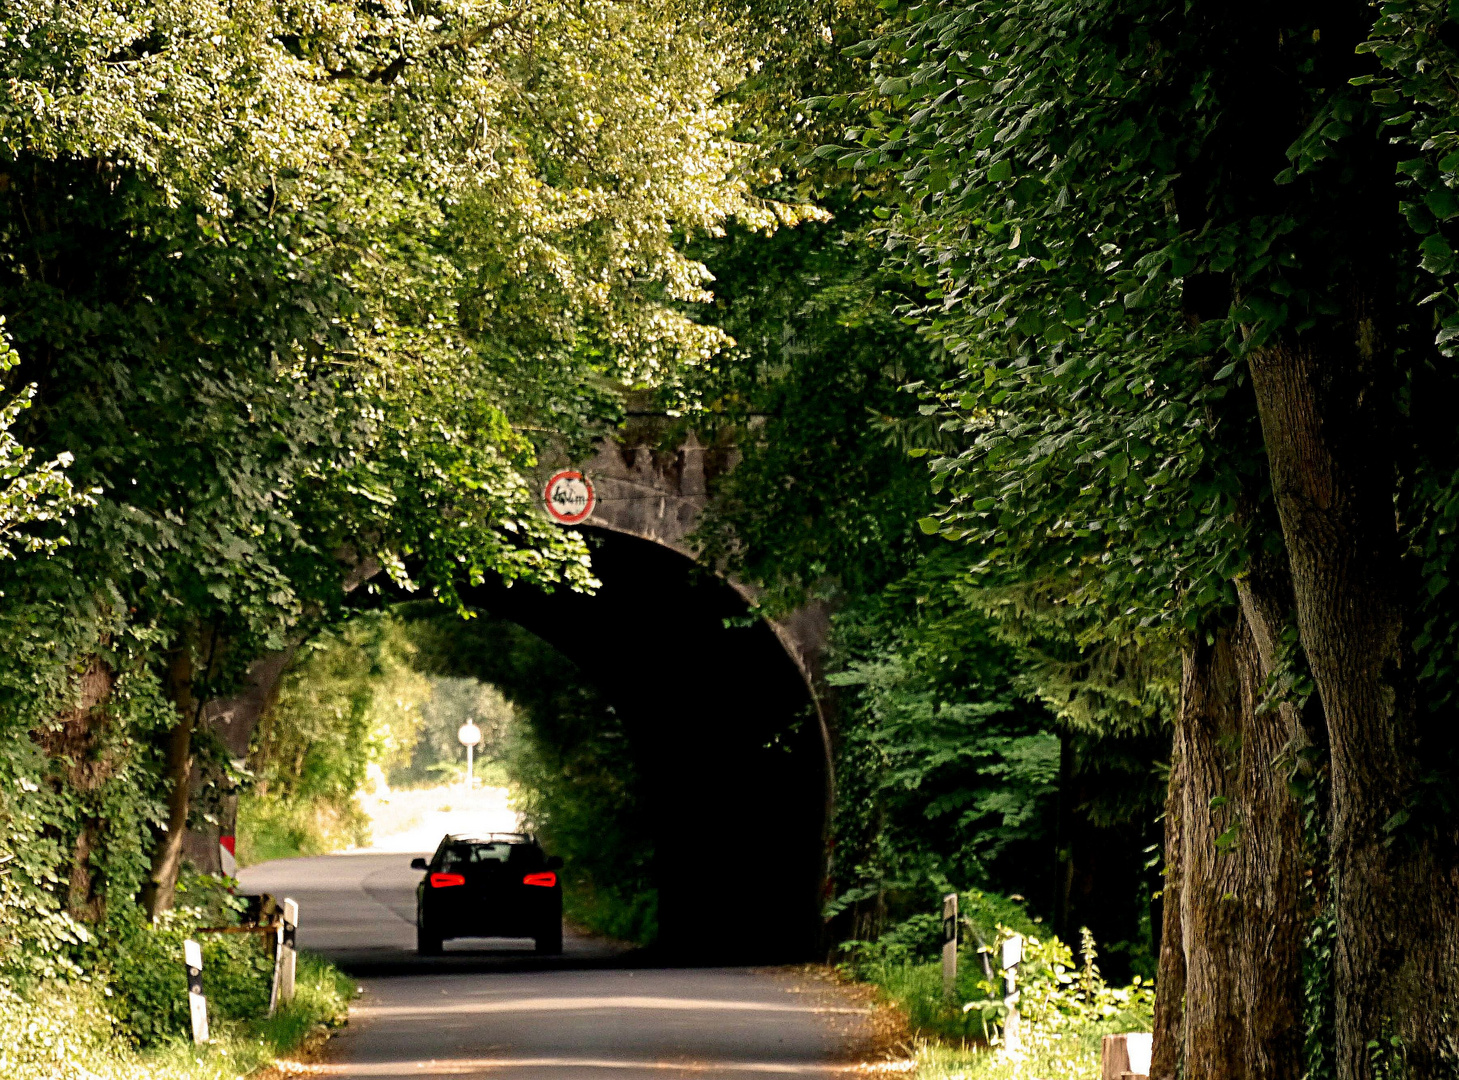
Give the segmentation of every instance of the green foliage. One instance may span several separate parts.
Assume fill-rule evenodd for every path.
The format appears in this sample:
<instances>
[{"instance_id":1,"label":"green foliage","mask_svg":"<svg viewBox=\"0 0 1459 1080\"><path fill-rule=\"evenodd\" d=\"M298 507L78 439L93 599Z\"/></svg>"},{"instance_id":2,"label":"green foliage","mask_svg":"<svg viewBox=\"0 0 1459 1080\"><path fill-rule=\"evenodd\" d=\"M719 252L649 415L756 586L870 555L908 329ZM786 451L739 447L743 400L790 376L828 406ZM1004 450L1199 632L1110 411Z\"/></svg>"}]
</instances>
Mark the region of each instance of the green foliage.
<instances>
[{"instance_id":1,"label":"green foliage","mask_svg":"<svg viewBox=\"0 0 1459 1080\"><path fill-rule=\"evenodd\" d=\"M430 680L430 696L420 706L421 720L415 745L406 758L389 770L388 778L392 786L433 783L452 780L464 773L462 749L457 733L461 725L470 721L482 731L482 740L474 752L478 780L485 783L489 770L504 776L498 763L516 719L515 709L498 687L465 677L433 676Z\"/></svg>"},{"instance_id":2,"label":"green foliage","mask_svg":"<svg viewBox=\"0 0 1459 1080\"><path fill-rule=\"evenodd\" d=\"M3 534L26 556L0 564L0 718L7 747L4 777L34 799L6 800L0 821L20 944L3 962L40 975L69 963L80 936L58 912L94 919L132 903L163 817L163 739L181 702L225 697L263 650L292 648L340 618L345 575L379 566L398 584L453 601L457 582L501 576L591 588L582 539L547 522L525 477L543 443L581 447L620 407L605 377L639 378L709 355L725 338L686 312L706 298L704 268L679 250L683 239L734 217L764 229L799 212L748 194L757 151L726 136L734 111L721 95L744 71L732 27L669 3L486 4L430 13L353 3L223 5L124 0L99 13L26 0L0 13L0 304L22 360L5 347ZM348 800L363 734L355 703L333 703L355 721L318 732L296 775L266 777L293 800ZM229 771L205 738L196 749L212 786ZM193 686L171 686L163 674L191 666Z\"/></svg>"},{"instance_id":3,"label":"green foliage","mask_svg":"<svg viewBox=\"0 0 1459 1080\"><path fill-rule=\"evenodd\" d=\"M761 604L769 611L783 611L810 597L872 591L891 580L925 543L913 522L931 509L925 474L903 451L904 428L915 416L915 401L897 387L935 371L920 343L895 315L896 285L878 270L878 257L861 228L867 216L861 207L844 206L831 224L809 224L765 238L734 230L705 256L716 278L718 302L712 317L736 342L709 365L693 370L674 391L688 399L695 430L732 441L740 457L733 471L721 476L698 536L705 558L769 589Z\"/></svg>"},{"instance_id":4,"label":"green foliage","mask_svg":"<svg viewBox=\"0 0 1459 1080\"><path fill-rule=\"evenodd\" d=\"M837 808L838 858L836 877L845 891L832 910L890 890L907 894L903 902L925 908L952 883L1002 884L1033 890L1043 878L1020 867L1049 832L1059 773L1060 740L1052 731L1052 717L1013 688L1014 652L996 640L988 620L965 606L947 602L934 572L902 582L839 619L837 632L841 658L829 681L847 689L838 774L842 779Z\"/></svg>"},{"instance_id":5,"label":"green foliage","mask_svg":"<svg viewBox=\"0 0 1459 1080\"><path fill-rule=\"evenodd\" d=\"M198 933L200 927L236 926L243 903L224 891L213 878L192 877L179 884L179 905L151 924L134 906L118 909L98 935L99 963L109 992L108 1001L121 1030L142 1046L153 1046L184 1035L190 1030L185 970L181 961L184 940L194 936L202 946L204 965L204 991L209 1003L209 1016L238 1021L262 1016L267 1011L273 966L270 941L262 935Z\"/></svg>"},{"instance_id":6,"label":"green foliage","mask_svg":"<svg viewBox=\"0 0 1459 1080\"><path fill-rule=\"evenodd\" d=\"M417 650L403 624L381 611L360 613L341 625L323 631L296 649L274 699L259 722L250 751L247 783L239 807L237 834L241 865L301 854L316 854L367 842L369 826L354 798L373 776L383 780L386 771L410 763L433 687L413 666Z\"/></svg>"},{"instance_id":7,"label":"green foliage","mask_svg":"<svg viewBox=\"0 0 1459 1080\"><path fill-rule=\"evenodd\" d=\"M708 559L762 588L761 608L776 615L814 598L836 609L829 679L838 689L834 878L838 894L828 907L842 933L861 939L934 901L952 883L1027 892L1050 915L1055 864L1075 841L1055 834L1061 782L1077 820L1116 829L1082 845L1142 849L1160 802L1154 762L1165 753L1159 733L1175 698L1174 655L1168 637L1117 638L1070 599L1071 585L1056 576L1033 584L1017 578L997 589L967 573L969 560L925 535L937 501L918 455L956 452L958 431L905 388L939 384L953 359L908 327L902 310L925 292L918 282L897 281L874 239L887 217L876 190L857 201L833 187L826 200L837 212L831 224L808 224L765 240L731 232L704 256L716 276L716 318L737 344L669 390L690 407L685 422L741 455L733 471L714 480L712 501L697 535ZM1099 912L1089 912L1130 958L1149 965L1133 919L1117 930ZM1146 906L1132 873L1117 906L1133 912ZM1073 774L1060 779L1061 745L1072 733ZM852 105L829 94L815 104L841 116ZM815 56L820 44L784 42L780 48ZM811 119L793 138L831 122ZM821 70L815 78L844 79L847 72ZM801 182L826 180L808 166Z\"/></svg>"},{"instance_id":8,"label":"green foliage","mask_svg":"<svg viewBox=\"0 0 1459 1080\"><path fill-rule=\"evenodd\" d=\"M49 462L34 463L34 452L21 445L10 432L22 412L31 406L36 390L33 383L11 399L0 404L0 481L4 486L0 488L0 559L14 558L10 545L12 534L18 535L23 550L30 552L49 552L62 543L63 537L16 534L17 529L32 522L46 522L74 514L79 507L93 504L90 493L76 492L64 470L74 461L70 452L63 452ZM12 348L4 327L4 318L0 315L0 378L19 364L19 359Z\"/></svg>"},{"instance_id":9,"label":"green foliage","mask_svg":"<svg viewBox=\"0 0 1459 1080\"><path fill-rule=\"evenodd\" d=\"M564 888L564 916L570 921L593 932L618 941L644 945L652 945L658 937L658 892L640 872L636 881L624 886L611 883L600 884L586 874L579 873Z\"/></svg>"},{"instance_id":10,"label":"green foliage","mask_svg":"<svg viewBox=\"0 0 1459 1080\"><path fill-rule=\"evenodd\" d=\"M301 646L281 680L278 696L259 723L249 761L259 797L272 793L283 799L324 800L343 808L363 783L371 764L387 769L407 762L418 739L424 706L432 697L431 683L415 669L416 646L410 641L405 626L385 612L362 612L337 628L324 631Z\"/></svg>"},{"instance_id":11,"label":"green foliage","mask_svg":"<svg viewBox=\"0 0 1459 1080\"><path fill-rule=\"evenodd\" d=\"M366 844L370 837L369 822L353 800L341 805L332 800L299 798L261 797L245 791L240 797L235 837L239 866L248 866L274 859L323 854Z\"/></svg>"},{"instance_id":12,"label":"green foliage","mask_svg":"<svg viewBox=\"0 0 1459 1080\"><path fill-rule=\"evenodd\" d=\"M78 951L90 940L90 932L66 913L56 891L55 870L61 856L54 835L55 825L65 820L65 808L40 788L43 764L38 752L0 755L0 859L0 987L29 987L39 981L80 974L76 962Z\"/></svg>"},{"instance_id":13,"label":"green foliage","mask_svg":"<svg viewBox=\"0 0 1459 1080\"><path fill-rule=\"evenodd\" d=\"M0 1073L18 1080L232 1080L271 1065L277 1056L296 1050L309 1034L343 1023L356 990L353 981L327 962L303 952L298 960L295 998L270 1017L256 1016L244 1022L210 1018L212 1043L196 1048L188 1038L171 1038L155 1046L139 1050L118 1025L104 985L97 980L47 984L26 997L0 989Z\"/></svg>"},{"instance_id":14,"label":"green foliage","mask_svg":"<svg viewBox=\"0 0 1459 1080\"><path fill-rule=\"evenodd\" d=\"M305 951L299 954L296 961L295 998L277 1009L274 1015L256 1021L252 1026L274 1053L282 1054L294 1049L322 1026L330 1028L337 1027L347 1022L349 1008L359 989L352 978L321 957Z\"/></svg>"},{"instance_id":15,"label":"green foliage","mask_svg":"<svg viewBox=\"0 0 1459 1080\"><path fill-rule=\"evenodd\" d=\"M924 964L940 959L942 944L941 897L937 904L910 916L887 928L874 939L863 941L849 941L844 944L846 971L858 978L880 981L873 973L879 970ZM960 936L965 957L960 954L960 985L965 991L963 999L972 997L983 975L979 950L996 942L1004 929L1029 936L1041 933L1041 919L1030 915L1024 903L997 893L972 890L959 893Z\"/></svg>"},{"instance_id":16,"label":"green foliage","mask_svg":"<svg viewBox=\"0 0 1459 1080\"><path fill-rule=\"evenodd\" d=\"M1105 1033L1150 1030L1154 988L1137 976L1129 987L1111 987L1099 973L1094 943L1087 930L1082 932L1081 962L1076 964L1069 946L1043 931L1016 903L997 895L976 892L959 898L964 917L956 986L950 998L944 994L940 962L928 958L935 950L923 942L922 921L940 929L940 918L932 913L894 928L877 941L852 943L850 955L840 969L850 977L871 983L904 1012L914 1033L944 1041L957 1040L964 1046L958 1063L969 1068L968 1076L1098 1077L1100 1040ZM1002 940L1015 933L1024 937L1024 961L1017 970L1018 1005L1027 1060L1000 1065L995 1055L1006 1017L1005 986L998 964ZM928 1075L926 1066L944 1056L934 1048L922 1049L918 1075ZM968 1053L967 1041L982 1045L980 1050Z\"/></svg>"}]
</instances>

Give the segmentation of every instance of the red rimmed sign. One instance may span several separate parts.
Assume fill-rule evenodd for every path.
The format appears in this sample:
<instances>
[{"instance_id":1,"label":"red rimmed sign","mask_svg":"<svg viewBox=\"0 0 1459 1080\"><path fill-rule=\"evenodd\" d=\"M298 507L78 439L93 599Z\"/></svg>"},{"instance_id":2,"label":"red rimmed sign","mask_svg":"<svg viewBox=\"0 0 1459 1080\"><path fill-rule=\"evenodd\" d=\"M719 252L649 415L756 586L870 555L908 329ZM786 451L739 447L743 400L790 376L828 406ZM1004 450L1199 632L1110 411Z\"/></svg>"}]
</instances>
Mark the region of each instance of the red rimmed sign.
<instances>
[{"instance_id":1,"label":"red rimmed sign","mask_svg":"<svg viewBox=\"0 0 1459 1080\"><path fill-rule=\"evenodd\" d=\"M555 520L564 524L577 524L589 517L595 505L594 487L583 473L573 470L564 470L556 473L548 480L544 490L544 499L548 513Z\"/></svg>"}]
</instances>

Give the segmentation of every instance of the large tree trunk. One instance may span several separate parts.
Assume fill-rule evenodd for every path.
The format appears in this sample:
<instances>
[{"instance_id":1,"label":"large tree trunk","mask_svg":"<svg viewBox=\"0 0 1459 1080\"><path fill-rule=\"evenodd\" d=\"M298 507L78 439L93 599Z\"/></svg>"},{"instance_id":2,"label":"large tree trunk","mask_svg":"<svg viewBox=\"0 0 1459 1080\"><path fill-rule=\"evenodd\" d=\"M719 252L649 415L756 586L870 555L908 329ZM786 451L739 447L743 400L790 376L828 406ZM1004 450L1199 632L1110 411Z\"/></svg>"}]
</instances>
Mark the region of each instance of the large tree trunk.
<instances>
[{"instance_id":1,"label":"large tree trunk","mask_svg":"<svg viewBox=\"0 0 1459 1080\"><path fill-rule=\"evenodd\" d=\"M1459 872L1454 821L1437 820L1421 828L1403 827L1423 784L1426 724L1437 722L1414 698L1414 670L1409 652L1411 587L1404 579L1394 505L1395 471L1388 362L1371 319L1356 303L1342 338L1316 335L1255 351L1250 364L1277 505L1290 559L1300 635L1326 717L1331 753L1331 821L1332 883L1337 920L1336 973L1337 1061L1341 1080L1365 1080L1376 1075L1371 1043L1386 1057L1404 1056L1409 1076L1450 1075L1459 1010Z\"/></svg>"},{"instance_id":2,"label":"large tree trunk","mask_svg":"<svg viewBox=\"0 0 1459 1080\"><path fill-rule=\"evenodd\" d=\"M191 740L199 709L193 690L193 666L189 647L184 643L174 652L169 671L170 691L180 719L168 736L165 779L168 785L168 814L166 830L155 849L148 878L143 890L142 903L150 918L155 919L173 905L190 805L192 763Z\"/></svg>"},{"instance_id":3,"label":"large tree trunk","mask_svg":"<svg viewBox=\"0 0 1459 1080\"><path fill-rule=\"evenodd\" d=\"M267 654L250 664L237 694L228 698L208 701L203 708L201 722L217 739L228 756L236 762L246 761L258 724L276 699L283 675L296 650L291 648ZM220 874L225 871L221 855L221 841L235 838L239 797L236 790L226 789L214 799L216 821L189 826L181 853L202 872ZM194 770L192 798L195 804L209 787L217 788L223 784L221 770ZM260 782L258 794L263 795L263 786Z\"/></svg>"},{"instance_id":4,"label":"large tree trunk","mask_svg":"<svg viewBox=\"0 0 1459 1080\"><path fill-rule=\"evenodd\" d=\"M1150 1080L1174 1080L1180 1074L1184 1035L1183 1017L1186 988L1185 954L1181 926L1181 901L1183 870L1182 835L1185 776L1181 732L1178 726L1172 746L1171 764L1164 823L1164 880L1161 905L1162 919L1153 1025L1153 1041Z\"/></svg>"},{"instance_id":5,"label":"large tree trunk","mask_svg":"<svg viewBox=\"0 0 1459 1080\"><path fill-rule=\"evenodd\" d=\"M1184 659L1179 739L1183 774L1180 798L1180 907L1185 955L1184 1076L1192 1080L1296 1080L1302 1073L1300 874L1301 829L1296 804L1288 790L1283 765L1292 734L1281 709L1257 711L1264 679L1252 629L1242 620L1195 643Z\"/></svg>"},{"instance_id":6,"label":"large tree trunk","mask_svg":"<svg viewBox=\"0 0 1459 1080\"><path fill-rule=\"evenodd\" d=\"M107 742L108 706L114 685L114 673L102 659L93 656L79 680L77 705L59 718L59 725L36 732L33 737L48 757L64 762L62 781L84 804L72 849L67 886L67 910L74 919L91 922L99 920L104 912L104 884L94 872L90 856L102 847L105 822L98 800L101 789L116 773L120 761Z\"/></svg>"}]
</instances>

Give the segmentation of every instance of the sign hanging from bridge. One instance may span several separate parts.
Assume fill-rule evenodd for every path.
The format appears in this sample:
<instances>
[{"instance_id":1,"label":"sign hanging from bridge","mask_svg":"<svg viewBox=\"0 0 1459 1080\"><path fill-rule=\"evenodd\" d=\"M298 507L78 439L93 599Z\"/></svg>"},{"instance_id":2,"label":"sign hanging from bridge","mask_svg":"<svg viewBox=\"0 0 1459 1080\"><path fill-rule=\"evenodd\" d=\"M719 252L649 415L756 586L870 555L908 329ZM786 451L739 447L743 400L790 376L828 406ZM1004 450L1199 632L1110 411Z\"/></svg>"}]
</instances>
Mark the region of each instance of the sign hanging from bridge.
<instances>
[{"instance_id":1,"label":"sign hanging from bridge","mask_svg":"<svg viewBox=\"0 0 1459 1080\"><path fill-rule=\"evenodd\" d=\"M583 473L573 470L564 470L556 473L548 480L544 490L544 497L547 511L554 520L566 524L577 524L589 517L595 505L595 496L592 484Z\"/></svg>"}]
</instances>

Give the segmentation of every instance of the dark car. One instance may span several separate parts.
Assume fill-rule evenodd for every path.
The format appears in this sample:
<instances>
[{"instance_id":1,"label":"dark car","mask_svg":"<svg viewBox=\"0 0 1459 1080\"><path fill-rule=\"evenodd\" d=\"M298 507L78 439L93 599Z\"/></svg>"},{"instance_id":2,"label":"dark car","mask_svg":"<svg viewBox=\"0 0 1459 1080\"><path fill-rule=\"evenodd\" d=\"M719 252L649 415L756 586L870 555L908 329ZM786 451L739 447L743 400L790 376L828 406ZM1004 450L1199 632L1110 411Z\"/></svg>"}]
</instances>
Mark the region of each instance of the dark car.
<instances>
[{"instance_id":1,"label":"dark car","mask_svg":"<svg viewBox=\"0 0 1459 1080\"><path fill-rule=\"evenodd\" d=\"M426 872L417 889L417 951L424 956L440 954L444 940L459 937L532 937L538 954L560 954L562 947L562 894L557 871L563 865L560 858L546 856L534 837L519 833L492 833L479 836L447 835L429 861L417 857L411 865Z\"/></svg>"}]
</instances>

